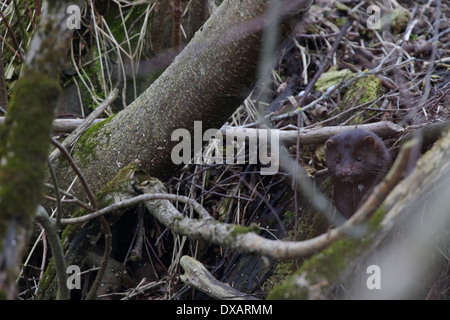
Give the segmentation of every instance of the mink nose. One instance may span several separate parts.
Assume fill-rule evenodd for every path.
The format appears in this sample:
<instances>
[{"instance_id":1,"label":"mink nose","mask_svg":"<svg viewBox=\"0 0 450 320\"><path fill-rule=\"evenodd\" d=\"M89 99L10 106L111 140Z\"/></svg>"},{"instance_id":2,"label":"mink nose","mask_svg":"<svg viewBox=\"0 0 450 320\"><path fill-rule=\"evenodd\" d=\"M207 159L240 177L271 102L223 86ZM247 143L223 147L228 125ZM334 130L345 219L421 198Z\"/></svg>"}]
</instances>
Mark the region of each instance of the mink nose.
<instances>
[{"instance_id":1,"label":"mink nose","mask_svg":"<svg viewBox=\"0 0 450 320\"><path fill-rule=\"evenodd\" d=\"M341 174L345 176L348 176L352 174L352 170L349 168L342 168L341 170Z\"/></svg>"}]
</instances>

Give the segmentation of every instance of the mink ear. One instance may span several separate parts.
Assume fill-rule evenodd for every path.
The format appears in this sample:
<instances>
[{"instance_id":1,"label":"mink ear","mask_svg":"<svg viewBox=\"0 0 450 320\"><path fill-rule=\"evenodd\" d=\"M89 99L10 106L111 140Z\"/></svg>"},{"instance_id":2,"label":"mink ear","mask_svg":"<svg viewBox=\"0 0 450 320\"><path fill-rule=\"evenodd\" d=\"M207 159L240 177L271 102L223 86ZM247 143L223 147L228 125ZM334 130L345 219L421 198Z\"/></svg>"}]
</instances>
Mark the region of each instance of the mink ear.
<instances>
[{"instance_id":1,"label":"mink ear","mask_svg":"<svg viewBox=\"0 0 450 320\"><path fill-rule=\"evenodd\" d=\"M370 135L367 136L363 138L363 142L370 145L375 145L376 143L376 141L374 137Z\"/></svg>"},{"instance_id":2,"label":"mink ear","mask_svg":"<svg viewBox=\"0 0 450 320\"><path fill-rule=\"evenodd\" d=\"M325 144L325 150L332 148L335 143L333 140L330 139L326 141Z\"/></svg>"}]
</instances>

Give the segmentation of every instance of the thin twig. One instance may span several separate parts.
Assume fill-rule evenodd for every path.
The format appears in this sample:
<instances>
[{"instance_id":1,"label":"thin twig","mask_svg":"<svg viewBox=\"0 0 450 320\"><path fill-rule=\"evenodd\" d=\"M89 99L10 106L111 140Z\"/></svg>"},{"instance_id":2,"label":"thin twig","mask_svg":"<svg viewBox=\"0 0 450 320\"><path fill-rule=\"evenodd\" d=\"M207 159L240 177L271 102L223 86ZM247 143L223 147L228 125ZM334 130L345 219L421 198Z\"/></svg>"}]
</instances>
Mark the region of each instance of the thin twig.
<instances>
[{"instance_id":1,"label":"thin twig","mask_svg":"<svg viewBox=\"0 0 450 320\"><path fill-rule=\"evenodd\" d=\"M299 100L295 106L294 104L294 110L302 106L304 101L309 94L315 84L327 66L329 61L336 52L337 48L341 41L348 28L352 25L352 19L349 19L344 25L335 40L332 47L328 52L325 58L317 71L314 76L308 84L306 88L304 93Z\"/></svg>"},{"instance_id":2,"label":"thin twig","mask_svg":"<svg viewBox=\"0 0 450 320\"><path fill-rule=\"evenodd\" d=\"M58 300L70 300L70 294L69 290L67 286L67 279L66 266L63 249L53 222L52 222L44 208L40 205L38 208L36 217L38 221L43 227L46 235L51 248L54 259L55 266L58 285L58 290L56 298Z\"/></svg>"},{"instance_id":3,"label":"thin twig","mask_svg":"<svg viewBox=\"0 0 450 320\"><path fill-rule=\"evenodd\" d=\"M283 114L276 116L271 115L267 115L266 118L268 118L272 121L277 121L285 119L296 116L299 113L312 108L320 102L328 99L336 93L341 91L350 86L354 82L359 79L373 74L377 74L385 72L395 68L399 68L412 62L415 61L415 58L411 58L398 64L386 67L379 70L371 69L373 70L365 71L343 82L342 85L333 87L333 88L321 95L321 97L315 100L309 104L305 106Z\"/></svg>"},{"instance_id":4,"label":"thin twig","mask_svg":"<svg viewBox=\"0 0 450 320\"><path fill-rule=\"evenodd\" d=\"M71 193L67 192L62 189L58 188L58 192L63 195L70 199L62 199L61 202L64 203L74 203L85 209L86 211L91 212L95 211L93 208L76 197ZM51 197L45 194L45 198L51 201L56 202L56 198ZM44 183L45 186L54 190L55 186L48 183Z\"/></svg>"},{"instance_id":5,"label":"thin twig","mask_svg":"<svg viewBox=\"0 0 450 320\"><path fill-rule=\"evenodd\" d=\"M436 6L435 19L433 28L434 32L431 55L427 73L424 79L425 83L424 87L424 91L417 105L413 111L409 112L407 116L403 119L403 123L409 122L425 104L429 96L430 90L430 83L431 75L434 69L435 63L435 58L437 54L438 33L439 29L441 10L441 1L437 0Z\"/></svg>"},{"instance_id":6,"label":"thin twig","mask_svg":"<svg viewBox=\"0 0 450 320\"><path fill-rule=\"evenodd\" d=\"M272 215L276 220L281 231L284 236L287 232L285 227L277 212L270 203L267 199L267 198L254 188L242 177L240 180L247 188L255 193L266 205L272 214ZM230 168L230 169L233 173L237 174L238 173L234 170Z\"/></svg>"},{"instance_id":7,"label":"thin twig","mask_svg":"<svg viewBox=\"0 0 450 320\"><path fill-rule=\"evenodd\" d=\"M24 57L23 55L16 37L9 24L6 18L3 14L1 10L0 11L0 15L3 21L4 25L5 25L12 40L15 46L17 51L16 52L18 55L21 61L24 62Z\"/></svg>"},{"instance_id":8,"label":"thin twig","mask_svg":"<svg viewBox=\"0 0 450 320\"><path fill-rule=\"evenodd\" d=\"M60 224L60 220L62 216L62 212L61 195L59 191L59 186L57 177L52 164L50 160L47 161L50 173L51 176L54 184L54 189L56 197L57 209L57 216L55 226L56 224L56 228L58 231Z\"/></svg>"},{"instance_id":9,"label":"thin twig","mask_svg":"<svg viewBox=\"0 0 450 320\"><path fill-rule=\"evenodd\" d=\"M81 182L86 192L88 197L91 202L91 204L94 208L98 208L97 202L95 197L86 179L81 171L75 163L73 159L65 147L55 139L51 136L51 141L53 145L57 147L67 159L70 165L80 179Z\"/></svg>"},{"instance_id":10,"label":"thin twig","mask_svg":"<svg viewBox=\"0 0 450 320\"><path fill-rule=\"evenodd\" d=\"M162 193L154 193L152 194L146 194L137 196L133 198L121 201L108 206L97 211L80 217L74 218L61 219L61 223L62 225L82 223L93 219L103 215L114 211L132 206L147 201L159 199L163 199L182 202L192 205L194 209L200 216L204 220L213 219L210 215L199 203L192 199L184 196Z\"/></svg>"},{"instance_id":11,"label":"thin twig","mask_svg":"<svg viewBox=\"0 0 450 320\"><path fill-rule=\"evenodd\" d=\"M101 261L101 264L93 284L85 300L92 300L96 298L97 290L101 284L109 259L112 246L111 247L112 242L111 240L112 236L108 221L101 215L100 220L101 225L104 235L105 243L104 254Z\"/></svg>"},{"instance_id":12,"label":"thin twig","mask_svg":"<svg viewBox=\"0 0 450 320\"><path fill-rule=\"evenodd\" d=\"M329 61L335 53L340 42L347 30L352 24L352 19L349 19L344 25L335 40L331 49L328 53L325 58L322 62L318 70L312 79L308 84L303 94L297 102L293 104L293 108L297 110L302 106L306 98L311 91L314 85L317 81L327 66ZM298 112L297 117L297 128L296 151L296 163L299 163L300 157L300 128L302 127L301 123L303 123L302 113ZM298 208L297 197L295 197L294 200L295 219L294 232L294 239L297 239ZM297 194L297 189L298 185L294 182L294 193ZM303 111L305 109L299 109Z\"/></svg>"}]
</instances>

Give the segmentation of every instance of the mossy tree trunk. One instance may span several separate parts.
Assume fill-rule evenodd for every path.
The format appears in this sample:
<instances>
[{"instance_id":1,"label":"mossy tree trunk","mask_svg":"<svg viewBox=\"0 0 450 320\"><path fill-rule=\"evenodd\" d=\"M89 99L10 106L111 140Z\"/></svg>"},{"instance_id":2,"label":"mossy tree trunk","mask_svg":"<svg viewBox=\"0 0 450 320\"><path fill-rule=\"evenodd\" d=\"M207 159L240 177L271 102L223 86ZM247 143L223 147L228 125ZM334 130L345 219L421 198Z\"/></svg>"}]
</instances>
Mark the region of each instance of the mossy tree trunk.
<instances>
[{"instance_id":1,"label":"mossy tree trunk","mask_svg":"<svg viewBox=\"0 0 450 320\"><path fill-rule=\"evenodd\" d=\"M0 298L15 298L16 279L22 258L22 252L27 243L27 234L35 216L37 207L42 199L42 190L48 156L49 142L57 100L60 90L58 78L66 53L68 40L72 32L66 25L66 17L67 3L52 0L47 2L38 27L29 48L24 67L14 95L9 107L5 123L0 132L0 287ZM72 2L81 6L82 1Z\"/></svg>"}]
</instances>

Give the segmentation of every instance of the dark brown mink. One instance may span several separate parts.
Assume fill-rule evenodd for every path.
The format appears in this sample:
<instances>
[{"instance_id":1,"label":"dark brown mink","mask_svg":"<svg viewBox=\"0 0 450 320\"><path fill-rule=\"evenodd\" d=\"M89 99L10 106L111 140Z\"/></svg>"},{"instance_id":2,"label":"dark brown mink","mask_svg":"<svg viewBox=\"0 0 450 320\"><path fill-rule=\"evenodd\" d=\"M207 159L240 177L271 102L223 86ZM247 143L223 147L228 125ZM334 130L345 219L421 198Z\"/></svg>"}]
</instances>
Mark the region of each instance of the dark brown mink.
<instances>
[{"instance_id":1,"label":"dark brown mink","mask_svg":"<svg viewBox=\"0 0 450 320\"><path fill-rule=\"evenodd\" d=\"M391 157L386 147L381 139L375 134L369 131L361 129L357 129L334 135L325 142L325 149L326 163L331 176L331 181L334 186L333 197L334 204L337 209L343 216L347 218L351 217L362 204L373 189L384 177L390 168L391 164Z\"/></svg>"}]
</instances>

